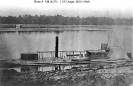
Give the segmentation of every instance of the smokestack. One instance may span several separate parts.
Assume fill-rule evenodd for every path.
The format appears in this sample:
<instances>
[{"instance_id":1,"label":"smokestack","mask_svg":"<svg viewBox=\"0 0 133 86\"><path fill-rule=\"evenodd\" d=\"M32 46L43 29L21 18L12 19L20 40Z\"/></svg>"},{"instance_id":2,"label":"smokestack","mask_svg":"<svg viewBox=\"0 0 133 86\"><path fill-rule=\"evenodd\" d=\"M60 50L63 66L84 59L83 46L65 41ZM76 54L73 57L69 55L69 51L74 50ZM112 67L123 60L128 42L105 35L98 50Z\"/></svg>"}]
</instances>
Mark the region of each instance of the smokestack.
<instances>
[{"instance_id":1,"label":"smokestack","mask_svg":"<svg viewBox=\"0 0 133 86\"><path fill-rule=\"evenodd\" d=\"M55 57L59 58L58 57L58 36L56 36L55 45Z\"/></svg>"}]
</instances>

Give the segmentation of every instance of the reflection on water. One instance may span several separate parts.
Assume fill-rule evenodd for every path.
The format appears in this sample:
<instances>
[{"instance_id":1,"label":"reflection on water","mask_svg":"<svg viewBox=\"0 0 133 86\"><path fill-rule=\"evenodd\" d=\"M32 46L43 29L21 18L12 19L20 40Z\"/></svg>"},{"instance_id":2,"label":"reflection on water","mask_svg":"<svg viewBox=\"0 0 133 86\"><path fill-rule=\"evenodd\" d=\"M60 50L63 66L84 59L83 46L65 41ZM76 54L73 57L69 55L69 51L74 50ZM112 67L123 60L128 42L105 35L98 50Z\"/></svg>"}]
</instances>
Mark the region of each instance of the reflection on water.
<instances>
[{"instance_id":1,"label":"reflection on water","mask_svg":"<svg viewBox=\"0 0 133 86\"><path fill-rule=\"evenodd\" d=\"M6 68L9 70L13 69L17 71L18 72L22 72L35 71L39 71L43 72L50 71L63 71L71 69L78 70L80 70L84 68L88 68L91 66L88 64L83 64L85 65L81 64L83 65L79 64L81 65L56 65L42 66L24 66L24 65L19 67L11 68ZM93 66L94 68L94 65Z\"/></svg>"},{"instance_id":2,"label":"reflection on water","mask_svg":"<svg viewBox=\"0 0 133 86\"><path fill-rule=\"evenodd\" d=\"M37 86L39 85L37 84L42 84L38 86L46 85L47 86L56 86L54 85L61 86L131 86L133 79L133 71L131 68L131 66L127 67L117 67L106 69L105 69L101 67L98 69L93 69L93 70L90 68L94 68L98 66L100 64L84 64L80 65L76 64L78 65L60 65L42 66L22 66L17 68L13 68L14 70L11 70L11 67L8 71L6 70L1 71L3 72L2 76L0 76L0 80L1 80L0 84L2 83L3 85L1 86L17 86L19 85L24 86L28 85L29 86ZM17 71L14 71L15 69Z\"/></svg>"},{"instance_id":3,"label":"reflection on water","mask_svg":"<svg viewBox=\"0 0 133 86\"><path fill-rule=\"evenodd\" d=\"M4 68L5 70L9 70L13 69L17 71L18 72L22 72L35 71L39 71L43 72L50 71L58 71L73 70L81 70L88 69L92 70L94 68L100 68L100 65L96 63L92 64L82 64L68 65L53 65L41 66L43 65L39 66L34 66L22 65L18 67L8 68Z\"/></svg>"},{"instance_id":4,"label":"reflection on water","mask_svg":"<svg viewBox=\"0 0 133 86\"><path fill-rule=\"evenodd\" d=\"M42 66L44 65L38 66L32 66L26 65L22 65L18 67L8 68L4 68L8 70L9 70L13 69L17 71L18 72L22 72L35 71L39 71L43 72L50 71L58 71L73 70L92 70L97 68L98 70L98 68L102 69L104 65L109 65L107 64L103 64L99 63L101 64L96 63L92 63L90 64L75 64L71 65L73 64L65 65L50 65Z\"/></svg>"}]
</instances>

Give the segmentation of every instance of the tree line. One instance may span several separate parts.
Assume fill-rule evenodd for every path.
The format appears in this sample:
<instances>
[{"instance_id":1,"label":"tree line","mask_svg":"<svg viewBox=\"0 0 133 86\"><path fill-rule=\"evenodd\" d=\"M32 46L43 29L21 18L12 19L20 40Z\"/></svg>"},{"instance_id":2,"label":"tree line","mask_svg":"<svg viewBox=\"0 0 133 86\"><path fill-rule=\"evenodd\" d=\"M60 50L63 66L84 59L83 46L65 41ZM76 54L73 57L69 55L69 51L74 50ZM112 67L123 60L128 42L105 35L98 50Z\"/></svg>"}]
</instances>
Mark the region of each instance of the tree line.
<instances>
[{"instance_id":1,"label":"tree line","mask_svg":"<svg viewBox=\"0 0 133 86\"><path fill-rule=\"evenodd\" d=\"M79 16L75 17L65 17L61 15L50 16L42 15L38 16L38 15L31 16L33 15L19 15L18 17L14 16L10 16L4 17L5 16L0 16L0 24L38 24L53 25L133 25L133 17L129 18L117 18L101 17L93 17L95 16L88 17L84 17L80 18Z\"/></svg>"}]
</instances>

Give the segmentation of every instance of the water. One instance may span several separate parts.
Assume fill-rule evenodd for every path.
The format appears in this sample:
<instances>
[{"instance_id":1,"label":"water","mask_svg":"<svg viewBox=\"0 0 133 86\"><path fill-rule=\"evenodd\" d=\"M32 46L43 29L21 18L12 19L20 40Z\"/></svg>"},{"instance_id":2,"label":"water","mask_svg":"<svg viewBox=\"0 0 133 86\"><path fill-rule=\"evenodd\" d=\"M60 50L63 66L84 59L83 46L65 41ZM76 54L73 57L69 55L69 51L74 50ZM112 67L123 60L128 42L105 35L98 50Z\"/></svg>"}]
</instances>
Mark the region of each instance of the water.
<instances>
[{"instance_id":1,"label":"water","mask_svg":"<svg viewBox=\"0 0 133 86\"><path fill-rule=\"evenodd\" d=\"M96 26L92 27L83 27L77 28L79 27L73 28L69 28L69 30L65 30L61 32L57 33L55 30L56 28L50 28L48 29L53 29L53 31L37 32L30 32L26 31L18 32L1 32L0 37L0 59L19 59L21 53L25 53L41 51L54 51L55 49L55 38L58 34L59 38L59 51L67 51L71 50L71 51L75 50L79 51L90 50L96 50L101 48L101 43L108 43L110 47L111 46L118 46L122 47L125 51L131 53L132 48L131 47L132 31L131 33L132 26ZM65 28L57 28L59 29L63 29ZM101 28L103 29L105 30L101 30ZM36 29L38 29L37 27ZM71 30L72 29L74 30Z\"/></svg>"},{"instance_id":2,"label":"water","mask_svg":"<svg viewBox=\"0 0 133 86\"><path fill-rule=\"evenodd\" d=\"M35 66L28 66L22 65L17 67L9 68L5 68L3 69L9 70L14 69L16 71L21 73L22 72L37 71L43 72L54 71L58 71L73 70L83 70L87 69L91 70L95 68L100 68L100 65L99 67L97 63L92 63L94 64L82 64L68 65L49 65Z\"/></svg>"},{"instance_id":3,"label":"water","mask_svg":"<svg viewBox=\"0 0 133 86\"><path fill-rule=\"evenodd\" d=\"M77 51L92 50L96 50L101 48L101 43L106 43L110 46L119 46L127 52L130 53L132 52L132 26L92 26L94 27L90 27L70 28L69 30L65 30L60 32L55 31L54 29L63 29L61 28L53 28L52 27L53 31L41 31L43 32L35 31L31 32L27 31L9 31L0 32L0 60L5 59L19 59L21 53L27 53L32 52L34 53L38 51L54 51L55 49L55 38L58 34L59 38L59 51L71 51L75 50ZM101 86L108 85L116 85L120 83L120 84L124 82L125 86L131 86L132 82L129 83L129 81L132 81L133 76L127 74L133 72L131 68L133 67L127 67L117 68L117 67L109 69L102 69L103 67L101 66L109 66L109 64L107 63L97 64L99 63L95 63L93 64L87 64L65 65L47 65L45 64L41 66L26 66L22 65L18 67L8 68L0 68L0 76L1 74L0 81L1 79L0 84L2 86L27 85L31 84L31 86L34 85L38 84L37 85L42 83L42 85L52 86L51 84L59 86L66 85L66 86L74 80L77 81L80 86L83 86L84 84L89 85L92 83L93 86L96 85L96 86L100 83L102 83ZM57 84L59 80L61 84ZM98 69L100 69L95 71L96 67ZM111 66L116 65L118 64L112 64L113 65ZM55 80L55 83L53 83L53 80ZM88 84L86 84L86 79L87 81ZM125 74L121 75L119 75L123 73ZM47 71L51 71L52 72L47 72ZM115 78L110 78L110 77L114 77ZM77 86L77 83L74 85ZM97 75L100 74L100 76ZM67 28L62 28L65 29Z\"/></svg>"}]
</instances>

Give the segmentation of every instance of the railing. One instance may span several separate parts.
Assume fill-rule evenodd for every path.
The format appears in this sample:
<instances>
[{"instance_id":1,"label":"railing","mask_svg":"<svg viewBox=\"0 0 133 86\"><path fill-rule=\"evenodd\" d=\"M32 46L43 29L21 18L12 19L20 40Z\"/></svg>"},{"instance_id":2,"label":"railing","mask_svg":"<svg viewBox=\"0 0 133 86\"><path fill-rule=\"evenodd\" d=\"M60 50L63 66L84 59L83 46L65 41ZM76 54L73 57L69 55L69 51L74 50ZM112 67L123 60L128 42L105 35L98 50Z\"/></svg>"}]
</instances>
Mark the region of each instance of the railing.
<instances>
[{"instance_id":1,"label":"railing","mask_svg":"<svg viewBox=\"0 0 133 86\"><path fill-rule=\"evenodd\" d=\"M86 51L58 51L58 58L70 57L69 58L79 55L80 54L86 55L85 54ZM43 58L41 59L48 57L55 57L55 51L37 51L38 55L38 58Z\"/></svg>"}]
</instances>

